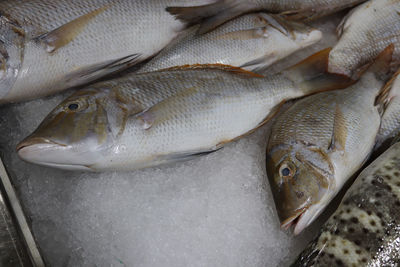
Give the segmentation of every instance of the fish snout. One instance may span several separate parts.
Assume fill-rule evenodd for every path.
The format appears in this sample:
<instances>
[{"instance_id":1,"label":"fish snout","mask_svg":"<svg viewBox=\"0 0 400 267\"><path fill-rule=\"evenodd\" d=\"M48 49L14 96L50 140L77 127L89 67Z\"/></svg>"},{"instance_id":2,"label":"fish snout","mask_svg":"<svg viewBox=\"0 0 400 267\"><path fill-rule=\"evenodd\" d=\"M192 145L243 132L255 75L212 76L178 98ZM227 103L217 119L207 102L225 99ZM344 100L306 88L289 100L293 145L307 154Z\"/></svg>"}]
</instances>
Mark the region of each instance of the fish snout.
<instances>
[{"instance_id":1,"label":"fish snout","mask_svg":"<svg viewBox=\"0 0 400 267\"><path fill-rule=\"evenodd\" d=\"M17 145L16 149L18 152L27 147L38 145L50 145L63 146L65 147L66 145L58 143L42 137L27 137Z\"/></svg>"}]
</instances>

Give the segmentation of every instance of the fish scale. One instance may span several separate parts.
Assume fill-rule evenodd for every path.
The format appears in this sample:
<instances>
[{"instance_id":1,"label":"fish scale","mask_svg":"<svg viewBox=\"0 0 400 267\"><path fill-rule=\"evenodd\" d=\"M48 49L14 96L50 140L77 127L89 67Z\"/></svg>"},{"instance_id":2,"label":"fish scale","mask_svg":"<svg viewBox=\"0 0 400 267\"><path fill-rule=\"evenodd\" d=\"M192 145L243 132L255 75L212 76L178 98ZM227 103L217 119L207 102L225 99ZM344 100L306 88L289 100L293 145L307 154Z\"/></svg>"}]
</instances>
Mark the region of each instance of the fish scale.
<instances>
[{"instance_id":1,"label":"fish scale","mask_svg":"<svg viewBox=\"0 0 400 267\"><path fill-rule=\"evenodd\" d=\"M300 100L276 118L272 127L267 147L267 155L266 166L278 214L282 227L287 228L294 224L294 233L297 234L313 222L340 190L345 183L364 163L372 151L381 122L381 109L386 97L376 101L378 95L386 90L383 89L388 76L394 47L393 45L384 50L377 59L375 63L361 78L357 83L343 90L323 92Z\"/></svg>"},{"instance_id":2,"label":"fish scale","mask_svg":"<svg viewBox=\"0 0 400 267\"><path fill-rule=\"evenodd\" d=\"M328 70L332 72L344 74L350 76L357 77L365 65L371 63L375 57L389 45L394 43L395 47L393 56L394 62L391 64L397 65L400 58L400 48L398 44L400 41L400 0L371 0L353 9L345 19L341 23L338 30L341 35L339 40L330 53Z\"/></svg>"},{"instance_id":3,"label":"fish scale","mask_svg":"<svg viewBox=\"0 0 400 267\"><path fill-rule=\"evenodd\" d=\"M309 244L292 266L397 266L400 262L400 143L396 143L363 171L345 195L339 207L323 226L317 238Z\"/></svg>"},{"instance_id":4,"label":"fish scale","mask_svg":"<svg viewBox=\"0 0 400 267\"><path fill-rule=\"evenodd\" d=\"M235 66L245 66L246 69L252 70L256 68L264 68L296 51L315 43L321 39L322 33L317 30L300 23L282 21L265 13L244 15L221 26L211 32L197 36L194 31L199 27L194 27L190 33L173 45L168 47L162 51L154 58L138 71L141 72L146 72L174 66L189 64L206 64L217 63ZM271 21L276 24L271 26Z\"/></svg>"},{"instance_id":5,"label":"fish scale","mask_svg":"<svg viewBox=\"0 0 400 267\"><path fill-rule=\"evenodd\" d=\"M326 74L327 79L321 82L320 71L325 72L322 62L326 62L329 50L323 50L284 72L266 77L231 66L219 65L197 65L176 67L154 72L127 75L121 78L97 84L78 91L55 108L42 123L35 132L18 145L20 158L42 165L75 170L97 171L118 170L129 170L147 167L189 159L196 156L212 152L258 128L276 112L284 101L327 89L342 88L353 82L331 74ZM306 79L301 74L308 71L317 75ZM97 121L106 122L106 126L102 125L103 132L98 129Z\"/></svg>"},{"instance_id":6,"label":"fish scale","mask_svg":"<svg viewBox=\"0 0 400 267\"><path fill-rule=\"evenodd\" d=\"M40 0L27 0L23 1L1 1L0 10L4 18L8 19L17 26L7 30L12 31L18 28L18 32L24 36L24 43L20 49L23 53L21 66L13 73L13 77L4 77L0 79L0 103L13 102L35 98L58 92L67 88L83 84L135 64L148 58L160 51L185 29L186 24L179 21L165 11L166 5L175 3L188 4L182 0L147 1L143 0L132 1L128 0L107 1L103 0L90 1ZM10 46L6 45L5 50L11 50ZM13 70L9 69L8 74Z\"/></svg>"},{"instance_id":7,"label":"fish scale","mask_svg":"<svg viewBox=\"0 0 400 267\"><path fill-rule=\"evenodd\" d=\"M201 6L194 5L185 7L179 6L171 6L166 9L179 19L186 22L193 23L201 23L199 33L205 33L215 28L219 25L242 14L257 11L266 10L273 13L280 13L286 17L293 20L304 19L309 20L324 16L352 6L365 1L366 0L290 0L245 0L217 0L213 3Z\"/></svg>"}]
</instances>

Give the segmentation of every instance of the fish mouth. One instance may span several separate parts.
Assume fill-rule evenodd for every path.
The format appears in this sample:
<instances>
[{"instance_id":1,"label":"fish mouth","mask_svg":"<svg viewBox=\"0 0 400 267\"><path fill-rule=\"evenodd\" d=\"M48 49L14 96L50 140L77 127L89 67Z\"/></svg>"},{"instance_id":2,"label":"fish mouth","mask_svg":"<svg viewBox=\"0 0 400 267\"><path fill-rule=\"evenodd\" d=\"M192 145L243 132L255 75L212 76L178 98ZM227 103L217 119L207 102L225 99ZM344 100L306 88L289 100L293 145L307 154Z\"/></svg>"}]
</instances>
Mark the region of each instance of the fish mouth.
<instances>
[{"instance_id":1,"label":"fish mouth","mask_svg":"<svg viewBox=\"0 0 400 267\"><path fill-rule=\"evenodd\" d=\"M38 137L30 137L32 138L27 138L18 144L16 149L19 157L25 161L31 163L47 167L76 171L94 171L90 166L86 164L82 164L78 161L74 159L74 155L67 152L71 147L65 144L60 143L50 140L46 138Z\"/></svg>"},{"instance_id":2,"label":"fish mouth","mask_svg":"<svg viewBox=\"0 0 400 267\"><path fill-rule=\"evenodd\" d=\"M43 144L50 145L66 147L67 145L50 140L45 138L39 137L35 137L31 138L27 138L18 144L16 148L17 152L27 147L29 147L35 145L39 145Z\"/></svg>"},{"instance_id":3,"label":"fish mouth","mask_svg":"<svg viewBox=\"0 0 400 267\"><path fill-rule=\"evenodd\" d=\"M305 207L299 210L292 216L286 219L282 222L281 223L281 228L285 230L287 230L293 226L296 228L297 225L303 215L307 210L307 207Z\"/></svg>"}]
</instances>

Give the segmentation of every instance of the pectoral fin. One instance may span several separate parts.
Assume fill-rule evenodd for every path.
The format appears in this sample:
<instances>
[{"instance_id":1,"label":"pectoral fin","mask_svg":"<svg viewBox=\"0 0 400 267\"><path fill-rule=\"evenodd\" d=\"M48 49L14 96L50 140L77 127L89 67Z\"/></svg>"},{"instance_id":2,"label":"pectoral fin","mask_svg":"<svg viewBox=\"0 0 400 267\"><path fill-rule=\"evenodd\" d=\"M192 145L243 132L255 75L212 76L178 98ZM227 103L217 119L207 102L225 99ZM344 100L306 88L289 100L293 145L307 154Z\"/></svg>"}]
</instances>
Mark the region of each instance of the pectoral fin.
<instances>
[{"instance_id":1,"label":"pectoral fin","mask_svg":"<svg viewBox=\"0 0 400 267\"><path fill-rule=\"evenodd\" d=\"M151 107L140 113L135 115L136 119L141 126L143 130L148 130L153 127L153 126L169 120L174 118L174 116L178 114L185 113L187 108L190 106L183 105L179 105L179 103L182 103L194 96L198 93L195 87L191 87L183 90L174 95L167 98L159 102Z\"/></svg>"},{"instance_id":2,"label":"pectoral fin","mask_svg":"<svg viewBox=\"0 0 400 267\"><path fill-rule=\"evenodd\" d=\"M42 43L45 47L47 52L51 53L64 46L71 42L77 36L83 31L88 23L98 15L108 9L111 5L106 5L87 14L81 16L67 23L52 31L37 37L36 40Z\"/></svg>"},{"instance_id":3,"label":"pectoral fin","mask_svg":"<svg viewBox=\"0 0 400 267\"><path fill-rule=\"evenodd\" d=\"M347 137L347 133L348 131L346 121L343 113L340 108L338 104L336 104L335 112L334 117L333 129L331 141L329 146L328 149L332 151L337 151L339 150L344 152L345 148Z\"/></svg>"},{"instance_id":4,"label":"pectoral fin","mask_svg":"<svg viewBox=\"0 0 400 267\"><path fill-rule=\"evenodd\" d=\"M95 80L101 77L129 67L134 65L141 61L140 58L140 54L134 54L125 57L114 60L112 60L93 65L80 68L67 75L65 78L65 83L70 87L72 87Z\"/></svg>"},{"instance_id":5,"label":"pectoral fin","mask_svg":"<svg viewBox=\"0 0 400 267\"><path fill-rule=\"evenodd\" d=\"M247 11L243 9L243 4L238 0L217 0L216 2L211 4L199 6L179 7L167 7L166 10L171 14L176 16L176 18L180 20L190 24L190 25L194 24L201 23L200 29L198 31L199 35L200 34L208 32L227 21L234 18Z\"/></svg>"}]
</instances>

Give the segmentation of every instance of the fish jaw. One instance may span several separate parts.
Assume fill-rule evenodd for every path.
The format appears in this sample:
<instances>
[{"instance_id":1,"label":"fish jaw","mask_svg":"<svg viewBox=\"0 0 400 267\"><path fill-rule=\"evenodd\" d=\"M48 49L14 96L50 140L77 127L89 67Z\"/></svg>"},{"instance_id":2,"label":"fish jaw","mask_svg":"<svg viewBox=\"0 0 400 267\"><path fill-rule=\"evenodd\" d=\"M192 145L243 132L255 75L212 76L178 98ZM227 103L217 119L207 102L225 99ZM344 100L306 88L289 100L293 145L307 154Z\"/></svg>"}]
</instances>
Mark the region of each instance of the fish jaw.
<instances>
[{"instance_id":1,"label":"fish jaw","mask_svg":"<svg viewBox=\"0 0 400 267\"><path fill-rule=\"evenodd\" d=\"M303 208L299 210L296 214L289 218L281 222L281 228L285 230L287 230L293 226L294 227L293 231L294 235L298 235L314 221L322 212L325 208L326 207L326 203L329 203L329 201L321 201L320 203L314 204Z\"/></svg>"},{"instance_id":2,"label":"fish jaw","mask_svg":"<svg viewBox=\"0 0 400 267\"><path fill-rule=\"evenodd\" d=\"M21 142L17 147L17 152L19 157L25 161L31 163L48 167L70 170L87 171L91 171L90 165L93 161L95 159L94 155L85 157L80 157L75 153L73 152L72 147L43 138L36 138L28 138Z\"/></svg>"},{"instance_id":3,"label":"fish jaw","mask_svg":"<svg viewBox=\"0 0 400 267\"><path fill-rule=\"evenodd\" d=\"M330 203L328 202L325 202L321 203L315 204L311 206L300 215L294 226L294 230L293 231L294 235L298 235L299 234L313 222L322 212L326 207L326 203Z\"/></svg>"}]
</instances>

